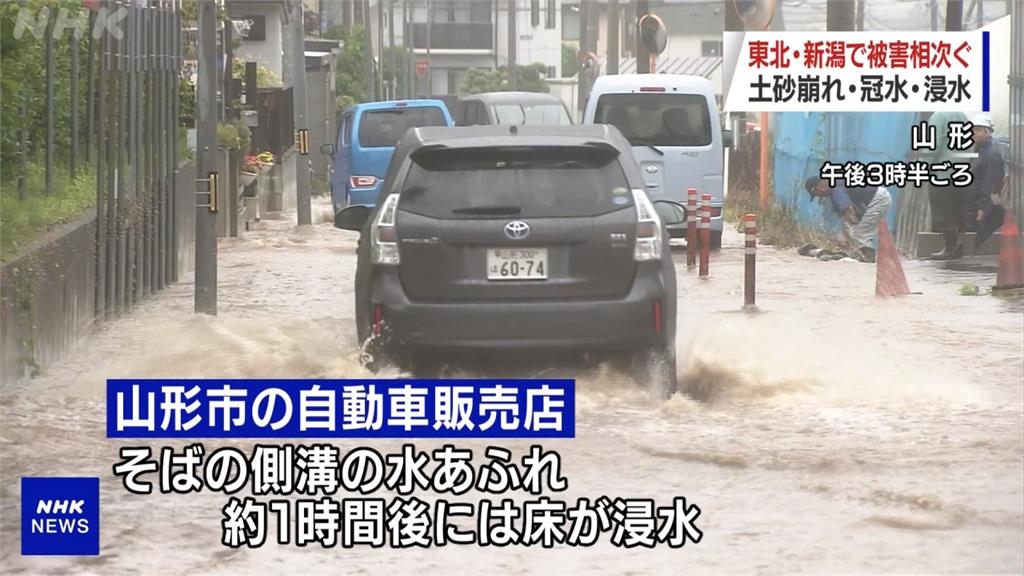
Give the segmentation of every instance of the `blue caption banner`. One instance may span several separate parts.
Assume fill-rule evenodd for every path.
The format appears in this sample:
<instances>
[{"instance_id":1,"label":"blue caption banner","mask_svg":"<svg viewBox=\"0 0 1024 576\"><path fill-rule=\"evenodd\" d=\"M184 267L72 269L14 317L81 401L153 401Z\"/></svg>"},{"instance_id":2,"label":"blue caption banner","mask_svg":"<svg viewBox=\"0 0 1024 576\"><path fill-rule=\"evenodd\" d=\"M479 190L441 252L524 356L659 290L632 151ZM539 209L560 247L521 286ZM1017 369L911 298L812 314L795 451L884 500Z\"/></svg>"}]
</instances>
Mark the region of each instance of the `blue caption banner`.
<instances>
[{"instance_id":1,"label":"blue caption banner","mask_svg":"<svg viewBox=\"0 0 1024 576\"><path fill-rule=\"evenodd\" d=\"M441 380L131 380L107 380L107 436L111 438L571 438L575 436L575 381L567 379L549 380L487 380L465 379Z\"/></svg>"}]
</instances>

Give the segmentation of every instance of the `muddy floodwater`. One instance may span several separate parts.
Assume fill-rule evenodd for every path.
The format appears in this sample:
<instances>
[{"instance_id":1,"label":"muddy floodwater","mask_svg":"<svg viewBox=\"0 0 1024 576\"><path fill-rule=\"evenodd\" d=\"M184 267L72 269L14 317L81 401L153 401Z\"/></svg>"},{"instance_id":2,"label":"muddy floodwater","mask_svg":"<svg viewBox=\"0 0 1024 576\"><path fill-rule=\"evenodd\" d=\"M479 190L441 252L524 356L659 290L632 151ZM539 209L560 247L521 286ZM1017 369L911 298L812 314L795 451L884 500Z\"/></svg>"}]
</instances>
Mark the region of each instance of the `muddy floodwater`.
<instances>
[{"instance_id":1,"label":"muddy floodwater","mask_svg":"<svg viewBox=\"0 0 1024 576\"><path fill-rule=\"evenodd\" d=\"M585 496L653 497L660 506L679 494L701 507L702 542L679 549L618 549L605 542L593 548L543 548L326 549L268 544L257 550L232 550L221 545L222 494L136 496L127 493L110 472L121 446L141 443L105 439L105 379L134 377L339 378L368 376L359 366L353 323L354 235L320 224L302 231L286 219L262 221L259 231L220 244L219 317L193 316L191 277L139 307L131 316L107 323L65 359L34 380L5 386L0 393L1 572L10 573L216 573L350 572L384 574L529 571L562 573L807 572L1022 573L1024 564L1024 306L991 296L959 296L962 283L990 284L995 275L984 263L941 270L926 262L904 262L911 290L922 293L890 301L874 298L874 266L853 262L824 262L765 247L758 252L758 314L742 313L742 238L728 233L723 250L711 258L711 278L702 282L685 268L685 251L678 251L680 380L688 392L662 402L624 375L603 366L530 365L526 373L577 379L577 438L542 442L560 453L569 488L562 500ZM92 558L20 556L19 477L26 476L100 476L102 484L101 556ZM457 442L480 456L490 441ZM398 450L401 441L371 442L382 452ZM521 454L527 441L501 443ZM437 448L442 442L418 441L419 449ZM338 442L343 451L364 443Z\"/></svg>"}]
</instances>

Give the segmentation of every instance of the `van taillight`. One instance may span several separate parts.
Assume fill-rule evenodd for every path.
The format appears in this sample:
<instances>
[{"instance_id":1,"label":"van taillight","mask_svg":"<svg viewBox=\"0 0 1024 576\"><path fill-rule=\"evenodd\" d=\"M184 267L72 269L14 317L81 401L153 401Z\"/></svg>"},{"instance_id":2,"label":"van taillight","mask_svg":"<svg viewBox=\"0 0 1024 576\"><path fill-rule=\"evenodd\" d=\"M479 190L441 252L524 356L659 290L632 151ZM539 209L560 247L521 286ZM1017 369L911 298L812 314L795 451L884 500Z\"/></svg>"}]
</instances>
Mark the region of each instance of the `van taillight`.
<instances>
[{"instance_id":1,"label":"van taillight","mask_svg":"<svg viewBox=\"0 0 1024 576\"><path fill-rule=\"evenodd\" d=\"M655 87L650 86L646 87L642 87L638 90L641 92L665 92L667 88L663 87Z\"/></svg>"},{"instance_id":2,"label":"van taillight","mask_svg":"<svg viewBox=\"0 0 1024 576\"><path fill-rule=\"evenodd\" d=\"M375 186L378 180L376 176L350 176L350 188L371 188Z\"/></svg>"}]
</instances>

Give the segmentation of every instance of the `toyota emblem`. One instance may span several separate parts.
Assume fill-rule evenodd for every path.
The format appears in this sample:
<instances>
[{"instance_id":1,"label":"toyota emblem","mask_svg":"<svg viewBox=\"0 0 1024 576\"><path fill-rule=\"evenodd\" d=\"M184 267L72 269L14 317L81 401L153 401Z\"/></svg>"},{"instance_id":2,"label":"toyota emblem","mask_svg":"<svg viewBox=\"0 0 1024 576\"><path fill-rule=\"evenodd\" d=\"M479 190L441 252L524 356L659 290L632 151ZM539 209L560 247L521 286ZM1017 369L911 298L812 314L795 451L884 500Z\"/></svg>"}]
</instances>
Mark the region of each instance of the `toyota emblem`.
<instances>
[{"instance_id":1,"label":"toyota emblem","mask_svg":"<svg viewBox=\"0 0 1024 576\"><path fill-rule=\"evenodd\" d=\"M525 239L530 234L530 226L525 222L517 220L518 221L512 221L507 223L504 228L505 235L510 239L515 240Z\"/></svg>"}]
</instances>

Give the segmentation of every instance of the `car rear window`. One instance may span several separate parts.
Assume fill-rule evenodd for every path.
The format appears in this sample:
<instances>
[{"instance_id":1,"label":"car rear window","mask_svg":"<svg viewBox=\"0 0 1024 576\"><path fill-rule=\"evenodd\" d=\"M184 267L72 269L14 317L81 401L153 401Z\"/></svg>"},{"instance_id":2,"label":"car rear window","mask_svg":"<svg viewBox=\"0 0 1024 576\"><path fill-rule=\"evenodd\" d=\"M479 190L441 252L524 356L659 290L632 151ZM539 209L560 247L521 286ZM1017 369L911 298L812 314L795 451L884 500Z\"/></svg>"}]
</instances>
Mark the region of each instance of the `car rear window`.
<instances>
[{"instance_id":1,"label":"car rear window","mask_svg":"<svg viewBox=\"0 0 1024 576\"><path fill-rule=\"evenodd\" d=\"M489 148L427 151L417 155L404 182L400 204L402 210L439 219L531 217L579 217L594 216L633 206L632 195L615 149L602 147L582 146L578 147Z\"/></svg>"},{"instance_id":2,"label":"car rear window","mask_svg":"<svg viewBox=\"0 0 1024 576\"><path fill-rule=\"evenodd\" d=\"M694 94L651 93L605 94L598 99L594 122L614 125L635 146L705 146L711 143L711 126L707 101L704 96Z\"/></svg>"},{"instance_id":3,"label":"car rear window","mask_svg":"<svg viewBox=\"0 0 1024 576\"><path fill-rule=\"evenodd\" d=\"M423 106L366 111L362 116L359 129L359 144L363 147L393 147L404 135L407 130L411 128L430 126L446 126L447 122L441 109L435 106Z\"/></svg>"},{"instance_id":4,"label":"car rear window","mask_svg":"<svg viewBox=\"0 0 1024 576\"><path fill-rule=\"evenodd\" d=\"M556 102L551 104L495 104L494 108L497 124L504 125L568 125L572 123L564 107Z\"/></svg>"}]
</instances>

